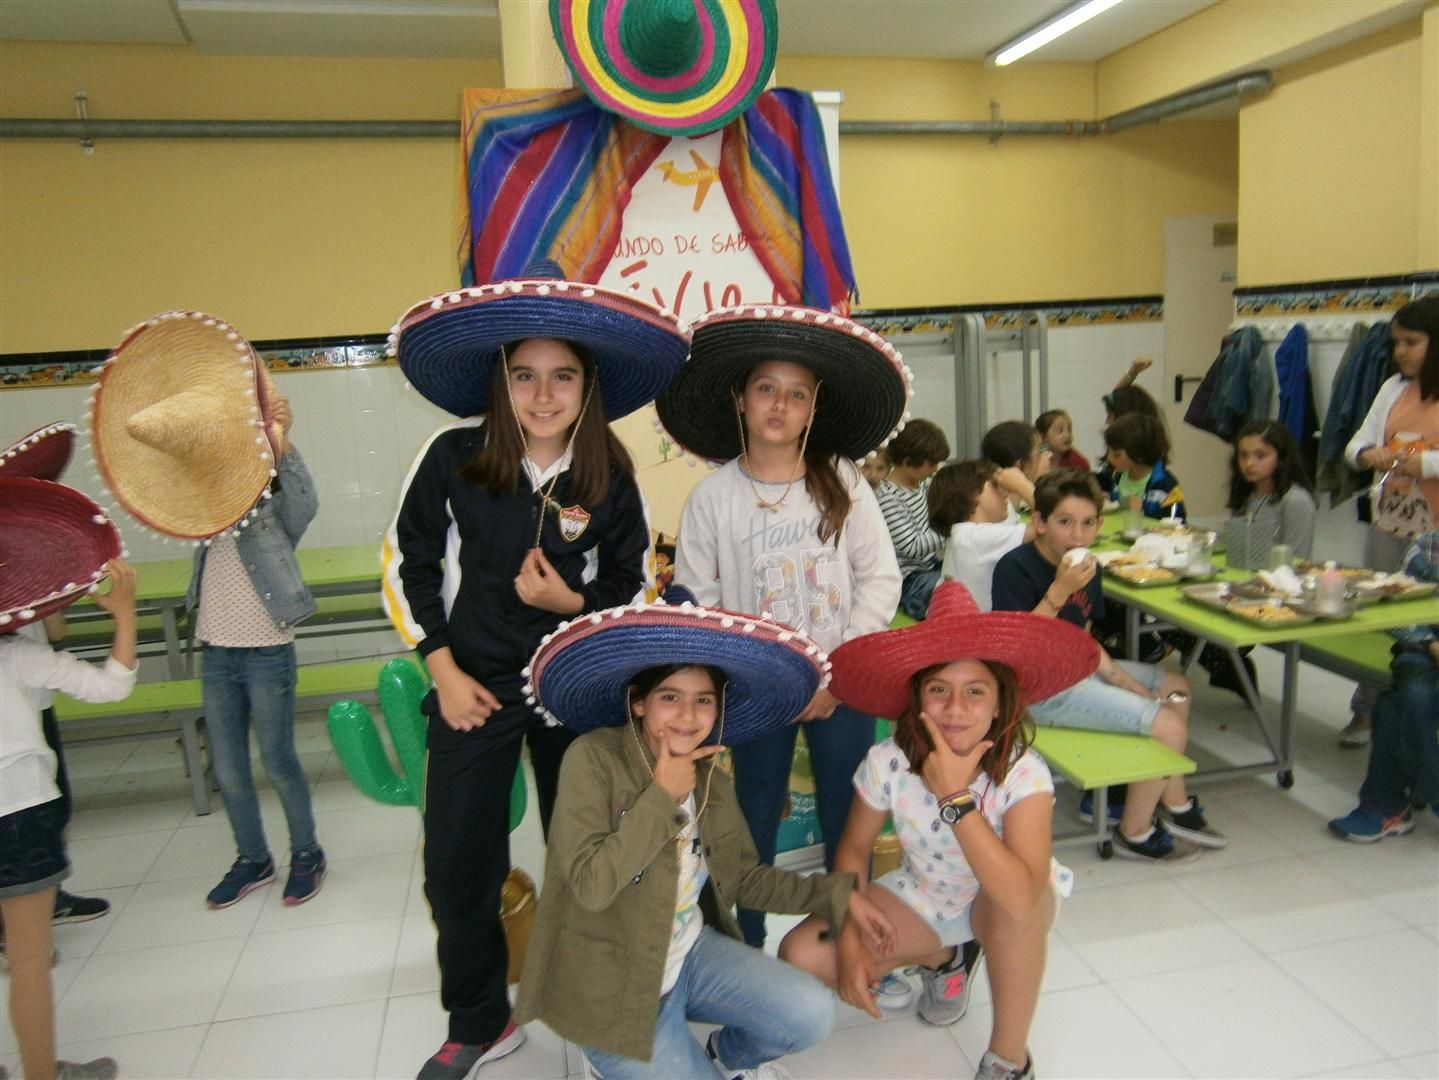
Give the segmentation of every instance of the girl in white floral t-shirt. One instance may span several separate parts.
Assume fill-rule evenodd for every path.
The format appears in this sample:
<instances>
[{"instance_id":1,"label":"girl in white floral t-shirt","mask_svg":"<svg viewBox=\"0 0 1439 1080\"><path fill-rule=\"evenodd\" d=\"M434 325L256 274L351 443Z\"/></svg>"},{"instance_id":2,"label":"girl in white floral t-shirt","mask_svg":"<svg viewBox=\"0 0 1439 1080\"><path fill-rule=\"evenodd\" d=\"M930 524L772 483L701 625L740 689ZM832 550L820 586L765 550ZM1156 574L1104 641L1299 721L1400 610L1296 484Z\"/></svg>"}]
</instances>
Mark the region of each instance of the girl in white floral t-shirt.
<instances>
[{"instance_id":1,"label":"girl in white floral t-shirt","mask_svg":"<svg viewBox=\"0 0 1439 1080\"><path fill-rule=\"evenodd\" d=\"M1023 612L980 612L963 584L942 581L923 624L859 637L832 653L832 692L857 709L896 719L895 736L873 747L853 777L856 791L834 868L855 873L866 896L889 917L896 931L890 940L871 939L849 924L832 938L818 919L808 919L784 938L779 955L835 986L843 999L878 1016L873 992L887 972L917 965L924 985L919 1015L931 1024L953 1024L965 1013L975 968L987 953L995 1019L979 1077L1033 1077L1026 1045L1044 969L1046 940L1059 896L1069 895L1073 876L1052 858L1053 784L1046 765L1030 747L1028 706L1080 681L1098 666L1098 647L1083 630ZM874 843L890 815L903 853L900 867L870 884L866 878Z\"/></svg>"}]
</instances>

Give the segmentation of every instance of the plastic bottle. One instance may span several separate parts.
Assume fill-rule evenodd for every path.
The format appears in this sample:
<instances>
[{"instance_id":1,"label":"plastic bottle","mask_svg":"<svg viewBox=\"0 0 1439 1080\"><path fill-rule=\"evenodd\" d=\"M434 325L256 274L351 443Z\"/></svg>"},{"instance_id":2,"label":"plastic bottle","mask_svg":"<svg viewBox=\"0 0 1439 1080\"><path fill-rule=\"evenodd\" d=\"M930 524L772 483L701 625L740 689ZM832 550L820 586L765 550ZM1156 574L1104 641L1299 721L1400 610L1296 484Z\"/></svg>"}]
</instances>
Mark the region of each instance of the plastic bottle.
<instances>
[{"instance_id":1,"label":"plastic bottle","mask_svg":"<svg viewBox=\"0 0 1439 1080\"><path fill-rule=\"evenodd\" d=\"M1323 571L1318 575L1314 603L1315 610L1327 613L1337 613L1343 609L1345 589L1345 580L1334 561L1327 561Z\"/></svg>"}]
</instances>

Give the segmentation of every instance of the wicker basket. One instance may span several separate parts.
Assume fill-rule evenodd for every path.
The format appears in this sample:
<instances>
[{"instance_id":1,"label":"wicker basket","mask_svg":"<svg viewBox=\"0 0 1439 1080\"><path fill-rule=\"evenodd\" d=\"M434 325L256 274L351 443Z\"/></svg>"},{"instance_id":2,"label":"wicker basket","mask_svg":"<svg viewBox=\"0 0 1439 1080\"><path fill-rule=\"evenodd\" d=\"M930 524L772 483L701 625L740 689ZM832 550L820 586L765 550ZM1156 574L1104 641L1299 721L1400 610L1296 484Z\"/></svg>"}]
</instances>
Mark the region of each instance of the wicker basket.
<instances>
[{"instance_id":1,"label":"wicker basket","mask_svg":"<svg viewBox=\"0 0 1439 1080\"><path fill-rule=\"evenodd\" d=\"M508 950L507 982L512 985L519 982L523 967L536 910L536 890L532 879L519 868L512 868L502 886L501 907L501 919L506 938Z\"/></svg>"}]
</instances>

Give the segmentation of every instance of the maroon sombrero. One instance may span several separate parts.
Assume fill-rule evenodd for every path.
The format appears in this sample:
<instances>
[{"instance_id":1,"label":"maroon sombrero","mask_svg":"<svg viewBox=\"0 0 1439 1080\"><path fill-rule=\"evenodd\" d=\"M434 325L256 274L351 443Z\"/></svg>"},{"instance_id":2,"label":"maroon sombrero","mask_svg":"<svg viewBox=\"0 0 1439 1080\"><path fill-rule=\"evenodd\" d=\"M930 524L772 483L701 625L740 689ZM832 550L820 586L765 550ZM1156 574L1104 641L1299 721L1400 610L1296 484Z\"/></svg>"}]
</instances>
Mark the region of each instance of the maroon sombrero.
<instances>
[{"instance_id":1,"label":"maroon sombrero","mask_svg":"<svg viewBox=\"0 0 1439 1080\"><path fill-rule=\"evenodd\" d=\"M1013 670L1026 705L1045 699L1085 679L1099 667L1100 647L1087 632L1065 621L1019 612L980 612L966 586L948 579L935 588L926 618L912 626L877 632L846 642L831 654L832 670L831 692L846 704L871 715L897 719L910 704L909 680L917 672L932 666L966 659L999 662Z\"/></svg>"},{"instance_id":2,"label":"maroon sombrero","mask_svg":"<svg viewBox=\"0 0 1439 1080\"><path fill-rule=\"evenodd\" d=\"M103 577L105 562L122 554L119 532L101 507L82 493L61 483L25 477L0 477L0 579L0 632L9 632L59 610L78 599Z\"/></svg>"},{"instance_id":3,"label":"maroon sombrero","mask_svg":"<svg viewBox=\"0 0 1439 1080\"><path fill-rule=\"evenodd\" d=\"M70 423L55 422L31 432L12 445L0 451L0 477L30 477L45 480L58 480L69 463L74 447L76 426Z\"/></svg>"}]
</instances>

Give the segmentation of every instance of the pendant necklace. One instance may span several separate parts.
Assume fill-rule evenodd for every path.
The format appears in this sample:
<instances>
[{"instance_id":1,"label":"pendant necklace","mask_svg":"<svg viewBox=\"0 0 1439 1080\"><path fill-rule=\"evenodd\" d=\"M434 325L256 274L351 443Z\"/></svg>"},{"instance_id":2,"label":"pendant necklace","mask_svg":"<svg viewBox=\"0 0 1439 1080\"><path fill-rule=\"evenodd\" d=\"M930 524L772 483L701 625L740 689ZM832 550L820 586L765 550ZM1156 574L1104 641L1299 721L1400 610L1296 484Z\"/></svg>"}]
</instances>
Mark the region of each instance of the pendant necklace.
<instances>
[{"instance_id":1,"label":"pendant necklace","mask_svg":"<svg viewBox=\"0 0 1439 1080\"><path fill-rule=\"evenodd\" d=\"M739 468L748 481L756 500L756 507L776 515L786 504L788 496L804 465L808 438L813 425L814 413L819 387L817 381L811 404L811 412L800 442L799 451L792 471L783 491L777 500L766 500L756 484L756 479L748 468L749 460L747 449L744 417L741 412L736 412L742 453L739 460Z\"/></svg>"}]
</instances>

